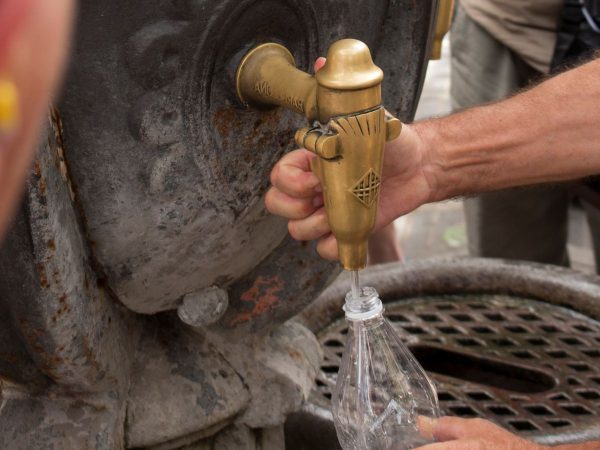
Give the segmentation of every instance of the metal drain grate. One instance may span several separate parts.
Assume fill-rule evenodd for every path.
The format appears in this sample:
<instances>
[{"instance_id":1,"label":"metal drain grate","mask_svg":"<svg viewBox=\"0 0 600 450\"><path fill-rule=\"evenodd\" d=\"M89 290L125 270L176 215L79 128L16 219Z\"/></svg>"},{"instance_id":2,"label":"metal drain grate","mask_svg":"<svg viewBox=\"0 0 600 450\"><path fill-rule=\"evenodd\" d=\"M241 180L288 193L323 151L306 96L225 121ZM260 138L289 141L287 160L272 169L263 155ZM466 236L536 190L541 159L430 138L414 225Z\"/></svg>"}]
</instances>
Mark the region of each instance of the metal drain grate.
<instances>
[{"instance_id":1,"label":"metal drain grate","mask_svg":"<svg viewBox=\"0 0 600 450\"><path fill-rule=\"evenodd\" d=\"M400 335L436 383L442 413L464 417L484 417L516 432L554 430L568 431L569 427L600 415L600 323L572 311L545 303L505 296L462 295L408 300L386 304L386 315L396 327ZM321 404L329 404L340 364L347 328L345 321L341 318L317 335L324 348L325 358L313 397Z\"/></svg>"}]
</instances>

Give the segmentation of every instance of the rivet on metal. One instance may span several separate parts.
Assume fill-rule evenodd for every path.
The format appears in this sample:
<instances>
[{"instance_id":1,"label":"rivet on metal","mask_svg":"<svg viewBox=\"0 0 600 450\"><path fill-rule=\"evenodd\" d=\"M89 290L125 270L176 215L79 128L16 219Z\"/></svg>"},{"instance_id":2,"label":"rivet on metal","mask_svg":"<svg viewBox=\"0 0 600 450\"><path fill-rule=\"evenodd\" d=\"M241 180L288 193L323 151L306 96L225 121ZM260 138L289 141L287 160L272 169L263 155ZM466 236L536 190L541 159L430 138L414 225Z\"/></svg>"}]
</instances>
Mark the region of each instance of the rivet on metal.
<instances>
[{"instance_id":1,"label":"rivet on metal","mask_svg":"<svg viewBox=\"0 0 600 450\"><path fill-rule=\"evenodd\" d=\"M177 310L179 318L185 323L193 327L199 327L209 325L220 319L227 309L228 305L228 293L224 290L216 286L213 286L194 292L186 294Z\"/></svg>"}]
</instances>

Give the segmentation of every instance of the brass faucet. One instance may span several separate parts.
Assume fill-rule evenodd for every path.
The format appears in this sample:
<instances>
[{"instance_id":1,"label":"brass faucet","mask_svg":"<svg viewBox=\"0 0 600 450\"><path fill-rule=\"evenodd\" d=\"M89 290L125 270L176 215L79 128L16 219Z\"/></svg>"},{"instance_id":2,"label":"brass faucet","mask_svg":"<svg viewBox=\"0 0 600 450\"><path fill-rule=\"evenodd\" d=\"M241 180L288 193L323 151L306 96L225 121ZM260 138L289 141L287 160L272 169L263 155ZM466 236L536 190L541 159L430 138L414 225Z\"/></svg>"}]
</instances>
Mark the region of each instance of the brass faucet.
<instances>
[{"instance_id":1,"label":"brass faucet","mask_svg":"<svg viewBox=\"0 0 600 450\"><path fill-rule=\"evenodd\" d=\"M313 160L312 169L322 182L325 208L331 229L337 240L341 265L348 270L358 270L366 267L368 237L375 224L382 172L384 143L400 135L401 122L386 112L381 103L382 70L373 63L369 49L363 42L352 39L342 39L328 48L326 65L314 76L297 69L292 54L284 47L275 43L268 43L257 46L244 57L237 70L236 79L237 93L242 102L252 106L280 105L296 111L306 116L312 126L298 129L295 138L297 144L315 153L318 157Z\"/></svg>"}]
</instances>

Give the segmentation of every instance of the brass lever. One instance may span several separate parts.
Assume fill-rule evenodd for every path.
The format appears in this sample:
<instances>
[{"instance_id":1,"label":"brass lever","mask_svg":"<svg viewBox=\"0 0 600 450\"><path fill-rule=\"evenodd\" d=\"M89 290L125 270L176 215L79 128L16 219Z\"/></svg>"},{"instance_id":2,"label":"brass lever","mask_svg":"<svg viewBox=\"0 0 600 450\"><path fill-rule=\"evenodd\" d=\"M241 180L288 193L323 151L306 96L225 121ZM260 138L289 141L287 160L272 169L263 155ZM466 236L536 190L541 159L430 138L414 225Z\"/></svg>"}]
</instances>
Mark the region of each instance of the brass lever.
<instances>
[{"instance_id":1,"label":"brass lever","mask_svg":"<svg viewBox=\"0 0 600 450\"><path fill-rule=\"evenodd\" d=\"M337 240L341 265L348 270L357 270L366 267L368 237L375 224L382 170L385 141L395 139L401 132L401 123L384 109L381 103L382 70L373 63L368 47L359 40L344 39L334 43L329 49L325 66L314 76L297 69L292 55L285 47L274 43L263 44L253 49L244 57L237 70L236 85L238 96L244 103L258 107L269 105L283 106L305 115L313 126L299 129L294 138L299 145L317 154L312 169L322 182L325 206L329 223Z\"/></svg>"}]
</instances>

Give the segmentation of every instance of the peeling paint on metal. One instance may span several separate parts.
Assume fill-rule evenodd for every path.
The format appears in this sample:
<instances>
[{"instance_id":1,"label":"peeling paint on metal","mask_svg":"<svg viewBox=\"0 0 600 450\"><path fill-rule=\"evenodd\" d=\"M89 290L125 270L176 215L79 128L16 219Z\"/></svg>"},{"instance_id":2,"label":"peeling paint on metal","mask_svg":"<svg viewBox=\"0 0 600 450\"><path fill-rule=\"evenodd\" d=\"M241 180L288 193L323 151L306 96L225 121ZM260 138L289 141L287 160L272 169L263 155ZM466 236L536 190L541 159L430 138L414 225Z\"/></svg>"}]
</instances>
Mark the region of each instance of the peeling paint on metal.
<instances>
[{"instance_id":1,"label":"peeling paint on metal","mask_svg":"<svg viewBox=\"0 0 600 450\"><path fill-rule=\"evenodd\" d=\"M276 308L281 299L277 294L284 289L285 281L276 275L271 277L267 277L259 276L255 281L252 287L240 296L241 301L252 303L252 308L249 312L241 313L231 321L230 326L234 326L240 323L248 322L254 317L262 315Z\"/></svg>"}]
</instances>

